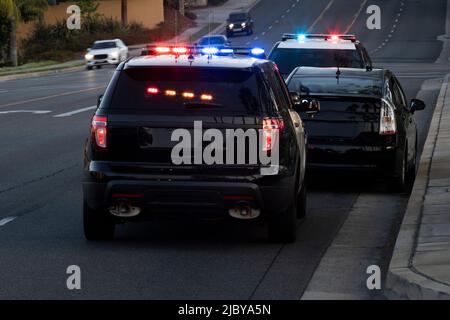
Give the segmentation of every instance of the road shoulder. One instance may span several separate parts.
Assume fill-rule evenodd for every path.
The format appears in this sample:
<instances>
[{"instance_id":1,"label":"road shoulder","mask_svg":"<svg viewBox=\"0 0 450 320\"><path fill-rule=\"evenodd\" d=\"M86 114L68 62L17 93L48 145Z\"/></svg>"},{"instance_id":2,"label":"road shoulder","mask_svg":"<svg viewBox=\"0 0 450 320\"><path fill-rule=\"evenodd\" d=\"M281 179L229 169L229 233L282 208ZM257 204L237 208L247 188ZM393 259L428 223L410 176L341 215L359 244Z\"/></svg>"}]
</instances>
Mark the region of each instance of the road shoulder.
<instances>
[{"instance_id":1,"label":"road shoulder","mask_svg":"<svg viewBox=\"0 0 450 320\"><path fill-rule=\"evenodd\" d=\"M392 259L389 268L386 283L385 296L391 299L450 299L450 173L450 122L450 75L447 75L442 86L432 120L420 163L419 169L415 184L396 243Z\"/></svg>"}]
</instances>

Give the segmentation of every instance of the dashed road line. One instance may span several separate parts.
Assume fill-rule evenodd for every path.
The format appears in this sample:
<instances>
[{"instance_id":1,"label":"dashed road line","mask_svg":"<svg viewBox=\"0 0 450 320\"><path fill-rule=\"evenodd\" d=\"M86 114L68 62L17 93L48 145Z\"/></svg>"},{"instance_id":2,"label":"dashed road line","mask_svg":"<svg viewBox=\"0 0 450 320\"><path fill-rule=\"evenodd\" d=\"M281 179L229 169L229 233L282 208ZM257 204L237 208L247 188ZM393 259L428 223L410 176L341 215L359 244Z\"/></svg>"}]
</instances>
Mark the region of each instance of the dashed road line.
<instances>
[{"instance_id":1,"label":"dashed road line","mask_svg":"<svg viewBox=\"0 0 450 320\"><path fill-rule=\"evenodd\" d=\"M0 111L0 114L7 114L20 113L24 113L41 114L46 114L51 113L51 111L45 110L8 110L6 111Z\"/></svg>"},{"instance_id":2,"label":"dashed road line","mask_svg":"<svg viewBox=\"0 0 450 320\"><path fill-rule=\"evenodd\" d=\"M13 221L18 217L14 216L10 216L12 217L8 217L0 220L0 227L4 226L9 223Z\"/></svg>"},{"instance_id":3,"label":"dashed road line","mask_svg":"<svg viewBox=\"0 0 450 320\"><path fill-rule=\"evenodd\" d=\"M61 114L59 114L52 117L58 118L67 117L71 116L84 112L96 109L98 107L96 106L92 106L88 107L79 109L69 112Z\"/></svg>"},{"instance_id":4,"label":"dashed road line","mask_svg":"<svg viewBox=\"0 0 450 320\"><path fill-rule=\"evenodd\" d=\"M42 97L30 99L19 101L14 102L1 105L0 104L0 108L8 107L23 104L40 101L61 97L78 94L103 89L106 87L104 86L99 86L101 87L96 87L85 89L75 91L65 92L57 94Z\"/></svg>"}]
</instances>

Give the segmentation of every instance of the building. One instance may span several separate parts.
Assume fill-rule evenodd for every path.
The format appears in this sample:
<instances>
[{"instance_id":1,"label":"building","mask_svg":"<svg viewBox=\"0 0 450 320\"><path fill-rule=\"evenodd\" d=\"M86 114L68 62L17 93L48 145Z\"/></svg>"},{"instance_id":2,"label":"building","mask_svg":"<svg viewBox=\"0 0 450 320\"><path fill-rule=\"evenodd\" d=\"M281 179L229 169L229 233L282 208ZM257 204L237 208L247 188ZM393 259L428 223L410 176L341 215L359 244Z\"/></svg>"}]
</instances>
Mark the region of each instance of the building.
<instances>
[{"instance_id":1,"label":"building","mask_svg":"<svg viewBox=\"0 0 450 320\"><path fill-rule=\"evenodd\" d=\"M164 22L164 0L128 0L128 23L135 22L140 23L145 27L151 29L157 26L159 23ZM43 18L43 22L47 24L52 24L58 21L64 20L68 18L67 9L69 6L75 4L76 0L71 2L61 2L55 5L50 5L45 12ZM98 13L99 13L107 17L111 17L120 21L121 19L121 0L98 0L99 4ZM21 39L26 38L29 34L33 27L33 23L29 24L23 24L19 27L18 34L18 38Z\"/></svg>"}]
</instances>

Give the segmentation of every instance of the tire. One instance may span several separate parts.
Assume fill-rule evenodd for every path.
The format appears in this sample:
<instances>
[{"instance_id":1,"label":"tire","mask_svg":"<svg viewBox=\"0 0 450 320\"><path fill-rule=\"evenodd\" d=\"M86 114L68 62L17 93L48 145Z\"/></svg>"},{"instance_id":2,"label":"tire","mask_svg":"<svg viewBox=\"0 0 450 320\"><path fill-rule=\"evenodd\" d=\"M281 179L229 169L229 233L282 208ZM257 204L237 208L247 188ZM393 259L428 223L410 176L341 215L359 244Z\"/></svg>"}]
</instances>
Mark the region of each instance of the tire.
<instances>
[{"instance_id":1,"label":"tire","mask_svg":"<svg viewBox=\"0 0 450 320\"><path fill-rule=\"evenodd\" d=\"M304 182L303 186L298 196L297 205L297 218L300 219L304 219L306 215L307 211L307 189L306 182Z\"/></svg>"},{"instance_id":2,"label":"tire","mask_svg":"<svg viewBox=\"0 0 450 320\"><path fill-rule=\"evenodd\" d=\"M404 158L402 164L401 173L400 177L396 177L391 183L391 188L393 192L406 193L411 193L413 187L416 171L415 169L416 165L412 163L408 168L407 154L406 147Z\"/></svg>"},{"instance_id":3,"label":"tire","mask_svg":"<svg viewBox=\"0 0 450 320\"><path fill-rule=\"evenodd\" d=\"M87 66L86 69L89 70L93 70L93 67L91 66Z\"/></svg>"},{"instance_id":4,"label":"tire","mask_svg":"<svg viewBox=\"0 0 450 320\"><path fill-rule=\"evenodd\" d=\"M95 67L97 67L97 69L101 69L102 67L103 66L99 65Z\"/></svg>"},{"instance_id":5,"label":"tire","mask_svg":"<svg viewBox=\"0 0 450 320\"><path fill-rule=\"evenodd\" d=\"M269 241L277 243L291 243L295 242L296 238L297 212L297 199L294 199L294 203L290 206L288 210L277 214L273 214L270 219L268 227L269 235Z\"/></svg>"},{"instance_id":6,"label":"tire","mask_svg":"<svg viewBox=\"0 0 450 320\"><path fill-rule=\"evenodd\" d=\"M84 234L86 239L90 241L106 241L114 239L115 228L115 224L113 220L106 211L102 210L92 210L84 201L83 208L83 218Z\"/></svg>"}]
</instances>

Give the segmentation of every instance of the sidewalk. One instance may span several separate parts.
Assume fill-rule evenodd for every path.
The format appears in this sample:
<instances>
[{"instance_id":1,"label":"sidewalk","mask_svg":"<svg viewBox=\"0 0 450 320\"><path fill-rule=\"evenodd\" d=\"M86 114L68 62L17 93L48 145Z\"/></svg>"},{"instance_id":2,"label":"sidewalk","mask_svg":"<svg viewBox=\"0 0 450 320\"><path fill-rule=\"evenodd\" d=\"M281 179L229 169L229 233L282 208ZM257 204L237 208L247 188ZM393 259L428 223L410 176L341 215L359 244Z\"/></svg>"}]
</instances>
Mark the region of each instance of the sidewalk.
<instances>
[{"instance_id":1,"label":"sidewalk","mask_svg":"<svg viewBox=\"0 0 450 320\"><path fill-rule=\"evenodd\" d=\"M387 277L385 295L392 299L450 299L450 75L447 75L444 81L433 117L421 160L417 178L397 240Z\"/></svg>"}]
</instances>

